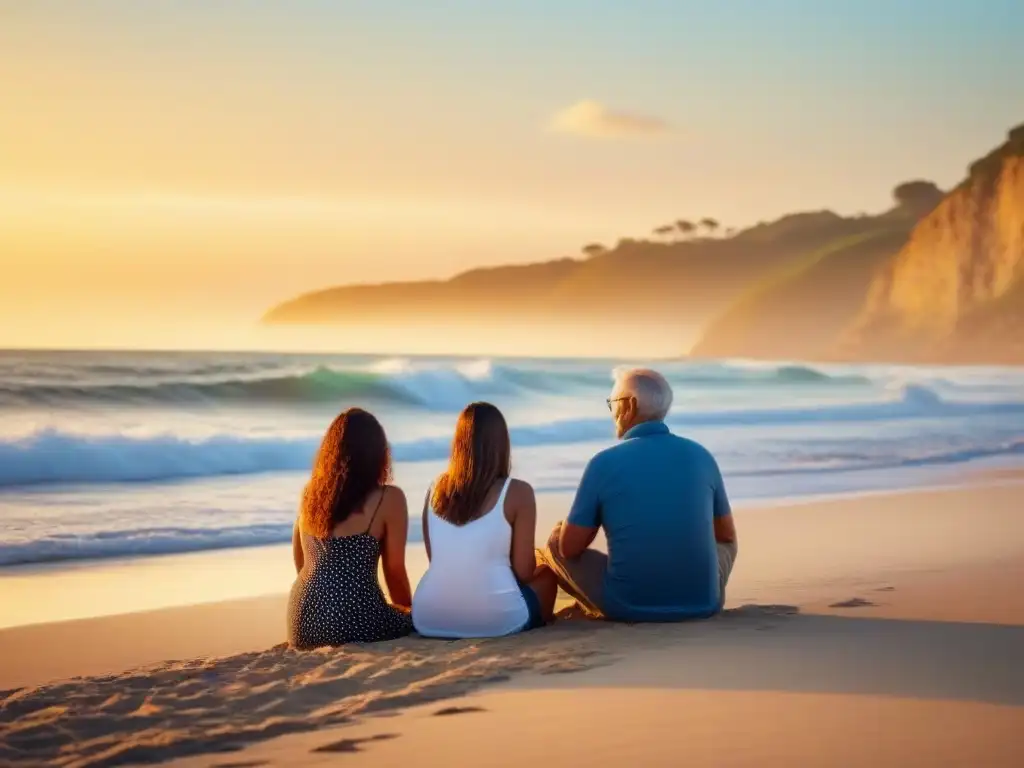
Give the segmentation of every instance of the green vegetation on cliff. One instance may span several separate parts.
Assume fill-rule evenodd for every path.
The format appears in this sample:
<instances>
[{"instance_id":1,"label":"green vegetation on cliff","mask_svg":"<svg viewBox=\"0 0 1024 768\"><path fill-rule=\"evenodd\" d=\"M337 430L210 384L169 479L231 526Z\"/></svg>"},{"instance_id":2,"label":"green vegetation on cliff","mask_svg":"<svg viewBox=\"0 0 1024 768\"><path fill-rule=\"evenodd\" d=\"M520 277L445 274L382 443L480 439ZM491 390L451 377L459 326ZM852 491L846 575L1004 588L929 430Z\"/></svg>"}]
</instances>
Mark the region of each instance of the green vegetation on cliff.
<instances>
[{"instance_id":1,"label":"green vegetation on cliff","mask_svg":"<svg viewBox=\"0 0 1024 768\"><path fill-rule=\"evenodd\" d=\"M693 356L744 357L784 359L819 358L827 355L837 336L856 316L863 302L863 297L877 267L892 256L905 243L911 224L905 220L891 220L875 229L839 239L812 253L794 258L779 271L751 288L708 326L692 352Z\"/></svg>"}]
</instances>

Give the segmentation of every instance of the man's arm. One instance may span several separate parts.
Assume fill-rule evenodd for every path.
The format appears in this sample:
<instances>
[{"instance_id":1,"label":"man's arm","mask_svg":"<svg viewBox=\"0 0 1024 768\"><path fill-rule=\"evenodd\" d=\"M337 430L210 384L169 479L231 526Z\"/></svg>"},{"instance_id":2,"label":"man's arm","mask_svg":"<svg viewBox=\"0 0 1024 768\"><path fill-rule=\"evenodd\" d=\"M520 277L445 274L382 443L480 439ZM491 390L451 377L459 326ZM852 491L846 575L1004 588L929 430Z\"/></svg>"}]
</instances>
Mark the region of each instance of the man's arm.
<instances>
[{"instance_id":1,"label":"man's arm","mask_svg":"<svg viewBox=\"0 0 1024 768\"><path fill-rule=\"evenodd\" d=\"M596 537L599 527L581 526L567 522L560 528L559 545L562 556L569 559L578 557L586 550Z\"/></svg>"},{"instance_id":2,"label":"man's arm","mask_svg":"<svg viewBox=\"0 0 1024 768\"><path fill-rule=\"evenodd\" d=\"M596 457L588 463L585 470L565 524L561 526L559 541L560 554L566 558L575 558L580 556L595 539L600 526L600 474L596 466Z\"/></svg>"},{"instance_id":3,"label":"man's arm","mask_svg":"<svg viewBox=\"0 0 1024 768\"><path fill-rule=\"evenodd\" d=\"M716 516L714 519L714 532L716 542L724 544L735 543L737 539L734 520L732 514L722 516Z\"/></svg>"},{"instance_id":4,"label":"man's arm","mask_svg":"<svg viewBox=\"0 0 1024 768\"><path fill-rule=\"evenodd\" d=\"M736 543L737 539L735 524L722 476L716 461L712 458L713 471L712 476L714 533L716 542L724 544Z\"/></svg>"}]
</instances>

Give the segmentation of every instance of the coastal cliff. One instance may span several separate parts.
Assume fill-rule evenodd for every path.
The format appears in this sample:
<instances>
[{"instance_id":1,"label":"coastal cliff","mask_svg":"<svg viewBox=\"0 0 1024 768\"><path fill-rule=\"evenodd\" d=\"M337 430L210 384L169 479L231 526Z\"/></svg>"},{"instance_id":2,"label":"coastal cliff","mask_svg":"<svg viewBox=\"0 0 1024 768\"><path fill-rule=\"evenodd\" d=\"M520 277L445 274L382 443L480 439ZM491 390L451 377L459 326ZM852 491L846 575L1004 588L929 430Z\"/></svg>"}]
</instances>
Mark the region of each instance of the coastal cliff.
<instances>
[{"instance_id":1,"label":"coastal cliff","mask_svg":"<svg viewBox=\"0 0 1024 768\"><path fill-rule=\"evenodd\" d=\"M906 245L881 268L870 285L862 311L836 344L835 355L845 358L966 363L1024 363L1024 124L1010 131L1007 142L971 166L968 177L914 228Z\"/></svg>"},{"instance_id":2,"label":"coastal cliff","mask_svg":"<svg viewBox=\"0 0 1024 768\"><path fill-rule=\"evenodd\" d=\"M967 177L946 195L926 181L907 182L893 190L897 205L888 214L875 218L873 229L794 260L750 288L708 324L692 351L695 356L782 359L957 363L1024 363L1024 124L1010 131L1006 142L970 166Z\"/></svg>"}]
</instances>

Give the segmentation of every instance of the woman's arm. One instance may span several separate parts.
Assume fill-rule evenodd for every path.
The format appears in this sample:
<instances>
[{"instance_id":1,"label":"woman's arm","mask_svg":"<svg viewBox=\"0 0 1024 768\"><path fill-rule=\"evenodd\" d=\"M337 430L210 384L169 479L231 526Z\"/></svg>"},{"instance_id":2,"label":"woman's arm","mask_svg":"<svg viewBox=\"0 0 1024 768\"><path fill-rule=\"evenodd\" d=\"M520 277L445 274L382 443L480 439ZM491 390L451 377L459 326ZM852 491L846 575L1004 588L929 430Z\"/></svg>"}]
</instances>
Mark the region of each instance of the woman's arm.
<instances>
[{"instance_id":1,"label":"woman's arm","mask_svg":"<svg viewBox=\"0 0 1024 768\"><path fill-rule=\"evenodd\" d=\"M536 501L533 486L521 481L513 480L506 499L506 505L512 506L512 540L510 558L513 571L519 581L525 583L533 579L537 567L535 546L536 528Z\"/></svg>"},{"instance_id":2,"label":"woman's arm","mask_svg":"<svg viewBox=\"0 0 1024 768\"><path fill-rule=\"evenodd\" d=\"M408 510L406 498L402 490L396 487L389 489L384 518L384 534L382 544L382 562L384 577L391 602L401 608L411 609L412 597L405 561L405 554L408 526Z\"/></svg>"},{"instance_id":3,"label":"woman's arm","mask_svg":"<svg viewBox=\"0 0 1024 768\"><path fill-rule=\"evenodd\" d=\"M302 547L300 526L297 519L293 531L292 544L293 558L297 574L302 572L304 564L304 555Z\"/></svg>"}]
</instances>

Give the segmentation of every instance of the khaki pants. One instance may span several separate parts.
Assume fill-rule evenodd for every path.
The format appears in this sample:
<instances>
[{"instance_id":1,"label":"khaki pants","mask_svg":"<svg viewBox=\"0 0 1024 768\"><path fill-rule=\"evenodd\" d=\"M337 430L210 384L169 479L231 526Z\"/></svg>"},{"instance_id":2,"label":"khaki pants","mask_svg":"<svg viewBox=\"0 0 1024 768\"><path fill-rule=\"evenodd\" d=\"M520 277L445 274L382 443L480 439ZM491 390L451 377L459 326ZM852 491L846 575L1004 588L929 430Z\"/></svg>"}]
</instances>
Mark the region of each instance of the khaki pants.
<instances>
[{"instance_id":1,"label":"khaki pants","mask_svg":"<svg viewBox=\"0 0 1024 768\"><path fill-rule=\"evenodd\" d=\"M553 571L561 588L576 600L587 615L596 618L604 618L604 580L608 562L608 554L588 548L578 558L568 559L560 556L558 543L561 527L560 522L553 530L546 547L537 553L539 560ZM733 542L728 544L716 543L717 548L720 594L724 606L727 583L734 565L738 551L737 543Z\"/></svg>"}]
</instances>

